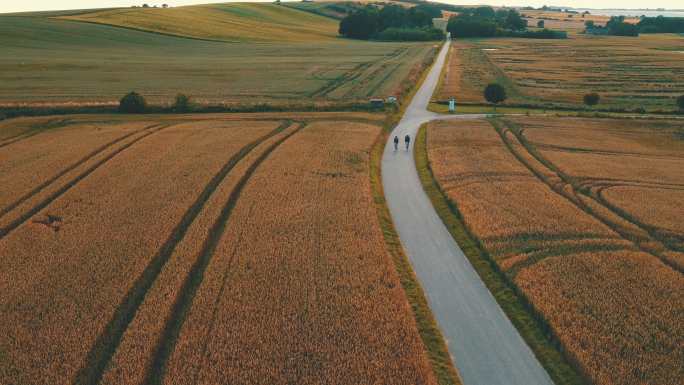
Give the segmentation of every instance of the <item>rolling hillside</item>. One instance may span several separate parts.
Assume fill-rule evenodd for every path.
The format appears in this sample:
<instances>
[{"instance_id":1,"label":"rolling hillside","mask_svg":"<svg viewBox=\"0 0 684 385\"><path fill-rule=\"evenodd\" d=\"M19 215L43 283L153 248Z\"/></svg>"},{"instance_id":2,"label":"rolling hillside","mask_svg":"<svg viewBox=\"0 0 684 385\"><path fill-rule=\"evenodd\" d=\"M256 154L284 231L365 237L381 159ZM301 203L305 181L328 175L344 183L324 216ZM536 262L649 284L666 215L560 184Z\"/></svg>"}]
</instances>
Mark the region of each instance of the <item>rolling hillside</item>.
<instances>
[{"instance_id":1,"label":"rolling hillside","mask_svg":"<svg viewBox=\"0 0 684 385\"><path fill-rule=\"evenodd\" d=\"M160 8L131 8L102 10L90 13L64 16L59 18L129 28L144 31L201 39L231 42L303 42L332 40L337 37L338 23L332 19L287 7L272 4L230 3L180 7L164 9Z\"/></svg>"},{"instance_id":2,"label":"rolling hillside","mask_svg":"<svg viewBox=\"0 0 684 385\"><path fill-rule=\"evenodd\" d=\"M337 38L332 28L338 27L335 20L301 11L269 4L233 4L165 9L113 9L93 11L70 11L0 15L0 108L19 105L114 104L128 91L139 91L153 104L171 103L177 93L183 93L204 104L251 105L261 103L292 106L309 103L335 104L363 101L370 97L402 94L407 78L417 76L417 71L433 50L432 44L369 42ZM122 21L126 13L140 18L126 18L159 30L155 31L69 19L113 17L118 14ZM216 36L223 36L227 41L215 41Z\"/></svg>"}]
</instances>

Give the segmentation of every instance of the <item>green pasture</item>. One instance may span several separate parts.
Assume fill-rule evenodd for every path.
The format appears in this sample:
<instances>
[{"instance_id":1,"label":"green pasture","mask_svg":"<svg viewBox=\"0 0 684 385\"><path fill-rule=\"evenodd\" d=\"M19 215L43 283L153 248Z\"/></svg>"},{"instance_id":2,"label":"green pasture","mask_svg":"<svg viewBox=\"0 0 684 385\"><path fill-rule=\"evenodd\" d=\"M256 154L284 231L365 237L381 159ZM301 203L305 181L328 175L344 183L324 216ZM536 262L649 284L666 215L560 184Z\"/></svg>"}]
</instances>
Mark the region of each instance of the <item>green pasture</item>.
<instances>
[{"instance_id":1,"label":"green pasture","mask_svg":"<svg viewBox=\"0 0 684 385\"><path fill-rule=\"evenodd\" d=\"M38 15L0 15L0 97L0 104L23 103L113 102L132 89L140 92L154 103L170 102L177 93L186 93L202 103L285 103L318 101L329 102L366 100L370 97L391 95L397 89L415 64L422 61L432 51L432 45L423 43L384 43L356 41L339 38L306 42L287 41L262 43L241 42L233 43L199 40L92 23L88 23ZM304 15L309 13L291 10Z\"/></svg>"}]
</instances>

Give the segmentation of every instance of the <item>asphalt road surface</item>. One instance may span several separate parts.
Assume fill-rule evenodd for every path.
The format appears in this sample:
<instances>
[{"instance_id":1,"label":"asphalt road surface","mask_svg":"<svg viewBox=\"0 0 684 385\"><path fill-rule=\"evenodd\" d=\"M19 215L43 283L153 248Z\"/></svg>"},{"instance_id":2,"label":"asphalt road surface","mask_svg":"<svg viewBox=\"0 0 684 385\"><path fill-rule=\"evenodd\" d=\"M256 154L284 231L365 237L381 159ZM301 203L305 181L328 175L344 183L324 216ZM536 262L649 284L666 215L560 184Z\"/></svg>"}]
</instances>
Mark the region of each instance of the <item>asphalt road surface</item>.
<instances>
[{"instance_id":1,"label":"asphalt road surface","mask_svg":"<svg viewBox=\"0 0 684 385\"><path fill-rule=\"evenodd\" d=\"M382 158L382 181L390 212L403 246L424 289L431 309L447 342L452 359L465 385L550 385L554 383L497 303L450 234L433 207L423 189L416 170L412 147L414 138L421 124L436 119L469 119L483 116L441 115L427 111L427 107L445 61L448 48L448 42L442 48L431 71L411 102L402 119L391 135ZM408 133L411 137L411 150L405 151L404 137ZM396 134L400 140L399 151L394 151L393 139Z\"/></svg>"}]
</instances>

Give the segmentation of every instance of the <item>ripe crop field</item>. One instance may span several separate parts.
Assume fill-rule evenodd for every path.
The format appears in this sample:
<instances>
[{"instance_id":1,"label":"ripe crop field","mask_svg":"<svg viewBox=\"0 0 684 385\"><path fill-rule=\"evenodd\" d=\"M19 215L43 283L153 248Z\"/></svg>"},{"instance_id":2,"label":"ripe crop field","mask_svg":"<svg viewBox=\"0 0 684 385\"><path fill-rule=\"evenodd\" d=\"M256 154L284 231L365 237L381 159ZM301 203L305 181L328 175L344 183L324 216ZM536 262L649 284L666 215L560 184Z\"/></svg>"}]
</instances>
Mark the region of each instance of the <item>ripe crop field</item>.
<instances>
[{"instance_id":1,"label":"ripe crop field","mask_svg":"<svg viewBox=\"0 0 684 385\"><path fill-rule=\"evenodd\" d=\"M204 12L205 7L188 7L194 18L191 25L214 29L212 21L217 11L229 20L243 20L246 30L261 33L270 40L256 43L245 30L244 40L236 43L201 40L88 22L81 22L43 14L0 15L0 83L0 106L30 105L116 104L121 97L132 90L140 92L153 104L169 104L178 93L187 94L200 103L243 105L266 103L276 105L334 104L367 101L369 97L401 95L430 60L435 51L431 43L388 43L356 41L301 32L302 28L321 29L308 18L322 19L331 26L336 26L336 21L286 7L277 8L296 14L285 24L278 24L269 18L257 19L249 10L269 12L271 5L240 5L210 6L211 12ZM170 17L167 22L186 29L189 22ZM274 28L289 28L288 32L264 32L265 25ZM238 33L226 23L225 30ZM151 12L174 11L180 8L169 10L158 9ZM311 38L305 41L299 39L305 35ZM87 17L89 13L73 17Z\"/></svg>"},{"instance_id":2,"label":"ripe crop field","mask_svg":"<svg viewBox=\"0 0 684 385\"><path fill-rule=\"evenodd\" d=\"M369 114L316 113L284 114L183 115L138 117L99 115L12 119L1 123L0 138L17 140L0 147L3 186L0 219L0 326L0 384L67 383L82 384L215 383L229 377L241 383L319 383L322 377L336 383L436 384L435 377L379 226L369 180L369 151L381 131L384 116Z\"/></svg>"},{"instance_id":3,"label":"ripe crop field","mask_svg":"<svg viewBox=\"0 0 684 385\"><path fill-rule=\"evenodd\" d=\"M675 98L684 93L684 61L681 53L684 49L684 40L679 36L671 34L653 35L644 34L637 38L575 35L565 40L519 39L496 39L460 40L454 43L449 68L442 88L437 94L437 99L446 99L454 95L458 101L472 103L485 103L482 93L486 84L496 81L505 86L509 94L508 103L521 103L537 105L581 106L583 95L597 91L602 97L599 108L644 109L648 111L671 111L676 109Z\"/></svg>"},{"instance_id":4,"label":"ripe crop field","mask_svg":"<svg viewBox=\"0 0 684 385\"><path fill-rule=\"evenodd\" d=\"M682 195L684 185L680 171L684 165L681 122L672 121L539 118L517 117L508 120L431 123L428 129L428 152L431 169L441 187L459 210L468 228L503 272L547 323L569 360L592 382L598 384L676 384L684 377L684 324L680 321L684 310L683 244L684 232L675 219L683 214L680 208L669 204Z\"/></svg>"}]
</instances>

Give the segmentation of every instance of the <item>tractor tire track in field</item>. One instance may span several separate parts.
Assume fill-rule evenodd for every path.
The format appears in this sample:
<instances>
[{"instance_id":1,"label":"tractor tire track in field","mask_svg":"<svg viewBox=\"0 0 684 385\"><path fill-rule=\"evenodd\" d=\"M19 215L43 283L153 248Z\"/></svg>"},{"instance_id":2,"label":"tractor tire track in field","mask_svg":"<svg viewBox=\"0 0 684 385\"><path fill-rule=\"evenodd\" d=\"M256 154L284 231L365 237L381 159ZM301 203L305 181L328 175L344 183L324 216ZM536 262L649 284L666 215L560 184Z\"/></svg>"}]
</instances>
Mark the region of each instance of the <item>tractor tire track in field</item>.
<instances>
[{"instance_id":1,"label":"tractor tire track in field","mask_svg":"<svg viewBox=\"0 0 684 385\"><path fill-rule=\"evenodd\" d=\"M400 48L387 55L377 61L372 61L359 64L350 71L345 73L329 82L322 87L310 94L310 97L324 97L348 83L361 77L365 72L367 70L371 68L375 65L380 65L380 70L384 69L384 63L400 57L408 52L408 48ZM345 93L345 97L350 96L354 91L353 89ZM377 69L372 73L373 77L379 70Z\"/></svg>"},{"instance_id":2,"label":"tractor tire track in field","mask_svg":"<svg viewBox=\"0 0 684 385\"><path fill-rule=\"evenodd\" d=\"M145 134L126 144L97 162L61 187L37 204L17 218L8 223L5 227L0 228L0 240L2 239L25 222L54 201L81 181L91 174L101 166L138 142L172 125L158 125Z\"/></svg>"},{"instance_id":3,"label":"tractor tire track in field","mask_svg":"<svg viewBox=\"0 0 684 385\"><path fill-rule=\"evenodd\" d=\"M594 180L594 186L590 185L589 188L581 188L583 184L576 179L566 174L556 165L543 156L525 136L523 129L510 122L506 122L521 145L525 148L527 152L545 167L559 177L563 186L569 186L572 190L572 194L578 198L580 194L592 200L603 209L608 210L610 216L617 216L619 221L627 222L629 227L635 227L638 232L645 233L645 242L657 244L655 248L648 246L651 254L658 257L665 263L677 271L684 273L683 269L661 255L662 248L677 252L683 252L684 250L680 244L684 239L681 235L674 234L658 227L649 225L639 220L621 208L609 202L601 193L607 188L616 186L620 184L610 184L595 188L601 182ZM625 226L621 226L629 233L629 229ZM617 224L617 222L607 218L605 219Z\"/></svg>"},{"instance_id":4,"label":"tractor tire track in field","mask_svg":"<svg viewBox=\"0 0 684 385\"><path fill-rule=\"evenodd\" d=\"M229 159L207 184L193 204L189 207L164 243L126 294L101 334L97 337L86 358L86 363L76 375L74 385L94 385L99 384L109 363L121 342L124 334L150 289L178 244L184 237L189 227L200 213L209 199L220 184L240 161L260 144L291 126L292 121L286 121L275 129L242 147L238 152Z\"/></svg>"},{"instance_id":5,"label":"tractor tire track in field","mask_svg":"<svg viewBox=\"0 0 684 385\"><path fill-rule=\"evenodd\" d=\"M580 210L589 215L614 231L622 238L634 244L638 249L655 257L671 268L681 273L682 269L662 255L660 251L666 246L663 242L653 236L647 231L633 222L627 220L604 205L599 201L578 191L577 187L567 175L536 152L533 148L529 147L522 136L510 122L491 121L494 128L511 154L524 166L528 169L542 182L548 186L551 190L567 200ZM537 167L514 147L516 143L545 170L541 170ZM556 181L552 180L544 171L550 172L560 180ZM519 270L516 266L512 266L512 271ZM590 201L583 199L580 195L586 196ZM536 262L544 258L537 257ZM508 134L513 134L513 140Z\"/></svg>"},{"instance_id":6,"label":"tractor tire track in field","mask_svg":"<svg viewBox=\"0 0 684 385\"><path fill-rule=\"evenodd\" d=\"M162 385L168 361L175 348L178 337L197 292L204 278L204 274L223 235L233 209L236 205L242 191L251 177L259 166L269 157L274 150L291 137L303 129L307 125L301 122L297 128L268 147L248 168L233 189L219 216L211 228L200 253L185 280L171 312L175 315L168 320L154 356L153 363L146 376L145 385Z\"/></svg>"},{"instance_id":7,"label":"tractor tire track in field","mask_svg":"<svg viewBox=\"0 0 684 385\"><path fill-rule=\"evenodd\" d=\"M68 167L47 180L4 208L0 209L0 218L38 193L66 174L80 166L93 158L114 145L138 133L156 127L153 125L127 134L113 140L97 148L85 156Z\"/></svg>"},{"instance_id":8,"label":"tractor tire track in field","mask_svg":"<svg viewBox=\"0 0 684 385\"><path fill-rule=\"evenodd\" d=\"M70 119L57 119L55 120L50 120L42 125L33 126L30 130L14 136L0 140L0 148L10 145L29 138L41 133L45 131L53 128L57 128L64 127L70 124Z\"/></svg>"}]
</instances>

